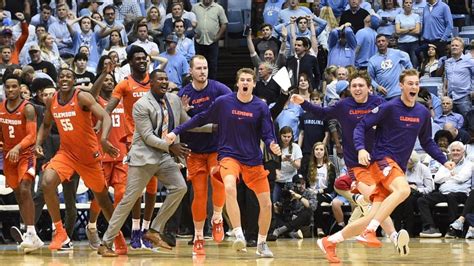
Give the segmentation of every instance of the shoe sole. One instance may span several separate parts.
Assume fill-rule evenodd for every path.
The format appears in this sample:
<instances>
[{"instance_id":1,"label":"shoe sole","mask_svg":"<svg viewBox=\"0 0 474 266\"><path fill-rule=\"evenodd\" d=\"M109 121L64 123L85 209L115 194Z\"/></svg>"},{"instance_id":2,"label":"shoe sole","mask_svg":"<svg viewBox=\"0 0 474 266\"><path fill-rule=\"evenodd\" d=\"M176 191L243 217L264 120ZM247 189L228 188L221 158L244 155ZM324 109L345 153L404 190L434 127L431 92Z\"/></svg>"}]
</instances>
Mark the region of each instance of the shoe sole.
<instances>
[{"instance_id":1,"label":"shoe sole","mask_svg":"<svg viewBox=\"0 0 474 266\"><path fill-rule=\"evenodd\" d=\"M398 233L397 242L397 250L401 257L402 256L406 256L409 254L410 250L408 246L410 239L408 232L406 230L402 230Z\"/></svg>"},{"instance_id":2,"label":"shoe sole","mask_svg":"<svg viewBox=\"0 0 474 266\"><path fill-rule=\"evenodd\" d=\"M382 247L382 243L380 242L369 242L364 238L359 235L359 236L356 237L357 242L362 244L367 247L374 248L380 248Z\"/></svg>"},{"instance_id":3,"label":"shoe sole","mask_svg":"<svg viewBox=\"0 0 474 266\"><path fill-rule=\"evenodd\" d=\"M264 254L260 253L257 249L256 254L256 255L262 258L273 258L274 256L273 254L269 255L271 254Z\"/></svg>"},{"instance_id":4,"label":"shoe sole","mask_svg":"<svg viewBox=\"0 0 474 266\"><path fill-rule=\"evenodd\" d=\"M234 250L238 251L242 251L246 248L246 244L245 241L238 239L234 241L232 246Z\"/></svg>"},{"instance_id":5,"label":"shoe sole","mask_svg":"<svg viewBox=\"0 0 474 266\"><path fill-rule=\"evenodd\" d=\"M69 237L64 241L62 242L61 247L57 248L52 248L49 246L47 247L51 250L64 251L73 250L73 246L72 248L64 248L64 245L68 244L71 240L70 241Z\"/></svg>"},{"instance_id":6,"label":"shoe sole","mask_svg":"<svg viewBox=\"0 0 474 266\"><path fill-rule=\"evenodd\" d=\"M14 241L18 243L16 244L21 244L23 241L23 237L21 232L20 229L15 226L11 226L13 227L10 227L10 234Z\"/></svg>"},{"instance_id":7,"label":"shoe sole","mask_svg":"<svg viewBox=\"0 0 474 266\"><path fill-rule=\"evenodd\" d=\"M339 263L341 262L338 258L338 261L331 261L331 260L328 256L326 249L324 248L323 239L318 239L317 242L317 244L320 249L325 255L327 260L331 263Z\"/></svg>"},{"instance_id":8,"label":"shoe sole","mask_svg":"<svg viewBox=\"0 0 474 266\"><path fill-rule=\"evenodd\" d=\"M426 234L420 233L420 237L425 238L439 238L443 235L441 233L431 234Z\"/></svg>"}]
</instances>

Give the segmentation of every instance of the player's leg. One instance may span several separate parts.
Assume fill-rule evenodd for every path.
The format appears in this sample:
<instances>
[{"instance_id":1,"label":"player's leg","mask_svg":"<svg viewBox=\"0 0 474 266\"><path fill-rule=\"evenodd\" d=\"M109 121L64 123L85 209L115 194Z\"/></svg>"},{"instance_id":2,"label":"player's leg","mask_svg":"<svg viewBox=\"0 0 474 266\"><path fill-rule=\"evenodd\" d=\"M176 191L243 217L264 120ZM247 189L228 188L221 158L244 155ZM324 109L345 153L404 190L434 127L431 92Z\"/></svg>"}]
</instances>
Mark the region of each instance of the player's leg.
<instances>
[{"instance_id":1,"label":"player's leg","mask_svg":"<svg viewBox=\"0 0 474 266\"><path fill-rule=\"evenodd\" d=\"M204 244L204 226L207 214L208 186L208 173L206 165L206 154L196 154L192 153L187 160L188 174L188 178L191 182L193 191L193 198L191 208L194 226L194 236L193 255L205 255Z\"/></svg>"}]
</instances>

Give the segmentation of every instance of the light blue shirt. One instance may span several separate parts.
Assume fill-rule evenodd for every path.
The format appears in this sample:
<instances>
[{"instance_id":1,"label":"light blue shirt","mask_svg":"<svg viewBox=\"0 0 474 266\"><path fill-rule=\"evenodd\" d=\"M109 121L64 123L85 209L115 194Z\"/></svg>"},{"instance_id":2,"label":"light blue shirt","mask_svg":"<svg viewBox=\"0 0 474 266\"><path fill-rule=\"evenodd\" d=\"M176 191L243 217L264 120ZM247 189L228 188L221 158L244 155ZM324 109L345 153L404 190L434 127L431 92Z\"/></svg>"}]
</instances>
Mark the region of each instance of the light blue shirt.
<instances>
[{"instance_id":1,"label":"light blue shirt","mask_svg":"<svg viewBox=\"0 0 474 266\"><path fill-rule=\"evenodd\" d=\"M287 126L291 127L293 132L294 140L297 141L299 136L299 118L304 112L301 106L299 105L294 104L290 102L287 107L283 109L281 113L278 116L275 121L278 123L279 128L281 128L285 126ZM275 104L273 103L269 105L269 109L270 108Z\"/></svg>"},{"instance_id":2,"label":"light blue shirt","mask_svg":"<svg viewBox=\"0 0 474 266\"><path fill-rule=\"evenodd\" d=\"M453 26L453 19L450 10L449 6L442 1L438 0L434 5L427 4L424 9L423 14L423 22L422 37L426 40L435 40L440 39L443 41L447 41L450 37L452 32ZM432 8L430 12L430 7Z\"/></svg>"},{"instance_id":3,"label":"light blue shirt","mask_svg":"<svg viewBox=\"0 0 474 266\"><path fill-rule=\"evenodd\" d=\"M165 70L168 75L169 80L177 84L178 88L182 88L182 79L183 75L185 75L189 73L189 65L185 57L179 53L177 52L176 54L172 55L166 52L162 52L160 56L168 59L168 62L166 66Z\"/></svg>"},{"instance_id":4,"label":"light blue shirt","mask_svg":"<svg viewBox=\"0 0 474 266\"><path fill-rule=\"evenodd\" d=\"M320 4L320 7L327 6L331 7L335 17L340 17L345 9L346 5L348 5L348 0L322 0Z\"/></svg>"},{"instance_id":5,"label":"light blue shirt","mask_svg":"<svg viewBox=\"0 0 474 266\"><path fill-rule=\"evenodd\" d=\"M379 27L376 31L380 34L391 36L395 33L395 19L398 14L402 13L402 10L399 8L395 8L390 10L386 10L379 9L377 13L379 16L383 18ZM384 19L389 17L391 21L387 20Z\"/></svg>"},{"instance_id":6,"label":"light blue shirt","mask_svg":"<svg viewBox=\"0 0 474 266\"><path fill-rule=\"evenodd\" d=\"M274 26L278 24L279 14L282 9L282 5L287 1L283 0L268 0L265 4L264 10L263 11L264 23L270 24L270 25Z\"/></svg>"},{"instance_id":7,"label":"light blue shirt","mask_svg":"<svg viewBox=\"0 0 474 266\"><path fill-rule=\"evenodd\" d=\"M369 27L364 27L363 29L359 30L356 34L357 47L359 47L359 51L356 55L355 64L356 67L367 67L369 58L371 58L377 52L376 41L377 32Z\"/></svg>"},{"instance_id":8,"label":"light blue shirt","mask_svg":"<svg viewBox=\"0 0 474 266\"><path fill-rule=\"evenodd\" d=\"M462 127L464 123L464 118L461 114L455 113L451 111L447 114L442 114L434 119L435 123L436 123L441 127L445 127L443 126L447 123L450 123L456 127L458 129L462 128Z\"/></svg>"},{"instance_id":9,"label":"light blue shirt","mask_svg":"<svg viewBox=\"0 0 474 266\"><path fill-rule=\"evenodd\" d=\"M474 88L473 80L474 74L474 59L469 55L462 55L459 59L455 59L452 57L446 60L445 65L445 69L447 84L448 94L454 101L464 97L468 95Z\"/></svg>"},{"instance_id":10,"label":"light blue shirt","mask_svg":"<svg viewBox=\"0 0 474 266\"><path fill-rule=\"evenodd\" d=\"M309 8L303 6L299 6L297 9L293 10L292 10L288 8L281 10L280 14L278 19L279 23L286 23L290 22L290 18L293 16L297 17L309 15L313 15L313 14Z\"/></svg>"},{"instance_id":11,"label":"light blue shirt","mask_svg":"<svg viewBox=\"0 0 474 266\"><path fill-rule=\"evenodd\" d=\"M374 89L380 86L384 87L387 91L385 98L391 98L400 95L401 91L399 85L399 77L403 70L413 68L410 60L408 54L397 49L388 48L386 54L381 54L378 52L373 56L369 59L368 68L368 72L372 80L372 85Z\"/></svg>"},{"instance_id":12,"label":"light blue shirt","mask_svg":"<svg viewBox=\"0 0 474 266\"><path fill-rule=\"evenodd\" d=\"M92 67L95 69L99 60L100 56L98 43L100 39L99 33L91 30L88 34L85 34L81 31L74 31L72 36L73 42L73 48L76 54L78 53L81 46L87 46L89 49L88 66Z\"/></svg>"},{"instance_id":13,"label":"light blue shirt","mask_svg":"<svg viewBox=\"0 0 474 266\"><path fill-rule=\"evenodd\" d=\"M331 65L341 66L354 65L355 63L355 51L357 44L356 37L351 27L345 27L344 30L346 42L344 46L341 45L339 40L340 36L339 30L335 29L332 30L329 35L328 42L329 51L328 58L328 66Z\"/></svg>"},{"instance_id":14,"label":"light blue shirt","mask_svg":"<svg viewBox=\"0 0 474 266\"><path fill-rule=\"evenodd\" d=\"M420 28L421 26L420 18L417 14L413 13L407 16L407 15L403 13L396 15L396 24L399 24L401 29L410 29L415 28L417 24L420 24ZM418 41L418 37L415 36L410 34L403 34L399 36L398 42L401 43L409 43L413 42Z\"/></svg>"},{"instance_id":15,"label":"light blue shirt","mask_svg":"<svg viewBox=\"0 0 474 266\"><path fill-rule=\"evenodd\" d=\"M179 37L177 46L176 48L178 53L182 54L186 59L189 62L191 58L195 55L195 48L194 41L184 36L182 37L184 38L180 38Z\"/></svg>"},{"instance_id":16,"label":"light blue shirt","mask_svg":"<svg viewBox=\"0 0 474 266\"><path fill-rule=\"evenodd\" d=\"M67 25L66 21L57 20L59 21L53 23L49 26L48 31L55 39L57 45L61 56L65 54L75 55L75 53L73 49L73 43L72 38L67 27Z\"/></svg>"}]
</instances>

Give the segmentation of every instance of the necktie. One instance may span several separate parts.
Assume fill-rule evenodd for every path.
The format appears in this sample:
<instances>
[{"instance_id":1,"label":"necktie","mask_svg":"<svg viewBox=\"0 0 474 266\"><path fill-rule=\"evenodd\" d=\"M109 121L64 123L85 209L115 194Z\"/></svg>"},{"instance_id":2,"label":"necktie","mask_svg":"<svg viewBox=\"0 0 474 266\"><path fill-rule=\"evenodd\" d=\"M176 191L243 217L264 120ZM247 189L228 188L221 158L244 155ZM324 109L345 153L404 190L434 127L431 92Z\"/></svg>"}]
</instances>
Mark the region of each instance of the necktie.
<instances>
[{"instance_id":1,"label":"necktie","mask_svg":"<svg viewBox=\"0 0 474 266\"><path fill-rule=\"evenodd\" d=\"M162 132L161 137L163 140L168 133L169 117L168 111L164 97L163 99L161 99L160 103L162 106L163 115L162 124Z\"/></svg>"}]
</instances>

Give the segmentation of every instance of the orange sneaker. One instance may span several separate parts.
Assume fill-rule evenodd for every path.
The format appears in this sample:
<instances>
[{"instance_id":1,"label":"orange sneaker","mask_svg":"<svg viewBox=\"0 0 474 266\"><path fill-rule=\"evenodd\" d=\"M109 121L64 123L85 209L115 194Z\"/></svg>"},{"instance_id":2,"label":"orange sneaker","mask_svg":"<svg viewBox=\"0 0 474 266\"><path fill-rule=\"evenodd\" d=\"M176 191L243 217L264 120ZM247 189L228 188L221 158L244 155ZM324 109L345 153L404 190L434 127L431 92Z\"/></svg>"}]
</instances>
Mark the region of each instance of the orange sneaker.
<instances>
[{"instance_id":1,"label":"orange sneaker","mask_svg":"<svg viewBox=\"0 0 474 266\"><path fill-rule=\"evenodd\" d=\"M194 242L193 247L193 255L205 255L204 242L205 244L204 240L197 240L197 238Z\"/></svg>"},{"instance_id":2,"label":"orange sneaker","mask_svg":"<svg viewBox=\"0 0 474 266\"><path fill-rule=\"evenodd\" d=\"M127 244L123 235L121 231L119 234L120 235L117 235L114 241L115 249L115 253L118 255L126 255L128 252Z\"/></svg>"},{"instance_id":3,"label":"orange sneaker","mask_svg":"<svg viewBox=\"0 0 474 266\"><path fill-rule=\"evenodd\" d=\"M362 234L356 237L356 240L360 243L368 247L377 248L378 248L382 247L382 243L377 239L375 231L369 230L366 229Z\"/></svg>"},{"instance_id":4,"label":"orange sneaker","mask_svg":"<svg viewBox=\"0 0 474 266\"><path fill-rule=\"evenodd\" d=\"M224 240L225 233L224 232L223 221L219 222L221 223L215 223L213 220L212 222L212 235L215 242L220 243Z\"/></svg>"},{"instance_id":5,"label":"orange sneaker","mask_svg":"<svg viewBox=\"0 0 474 266\"><path fill-rule=\"evenodd\" d=\"M57 229L49 246L50 251L51 250L57 250L61 249L63 245L69 242L70 242L70 240L65 230L59 231Z\"/></svg>"},{"instance_id":6,"label":"orange sneaker","mask_svg":"<svg viewBox=\"0 0 474 266\"><path fill-rule=\"evenodd\" d=\"M328 242L328 237L325 237L321 239L316 240L319 247L326 255L327 260L331 263L340 263L340 259L337 257L335 247L336 249L336 244L329 241Z\"/></svg>"}]
</instances>

